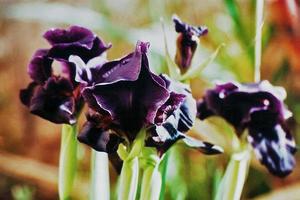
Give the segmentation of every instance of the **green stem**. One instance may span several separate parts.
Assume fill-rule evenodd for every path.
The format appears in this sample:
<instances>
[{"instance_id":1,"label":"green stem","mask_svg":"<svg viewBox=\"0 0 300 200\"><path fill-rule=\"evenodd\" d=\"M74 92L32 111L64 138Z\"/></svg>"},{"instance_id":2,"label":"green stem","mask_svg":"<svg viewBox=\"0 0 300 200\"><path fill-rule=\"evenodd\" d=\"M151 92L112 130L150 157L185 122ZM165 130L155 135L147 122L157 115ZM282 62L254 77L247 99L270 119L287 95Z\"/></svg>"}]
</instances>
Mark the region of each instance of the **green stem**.
<instances>
[{"instance_id":1,"label":"green stem","mask_svg":"<svg viewBox=\"0 0 300 200\"><path fill-rule=\"evenodd\" d=\"M142 186L140 200L159 200L160 196L161 189L162 183L162 176L160 171L159 170L159 163L158 163L154 166L150 164L145 168L142 182Z\"/></svg>"},{"instance_id":2,"label":"green stem","mask_svg":"<svg viewBox=\"0 0 300 200\"><path fill-rule=\"evenodd\" d=\"M137 191L138 184L139 168L139 162L138 157L135 157L135 158L127 160L126 159L123 163L119 185L118 198L118 200L135 200Z\"/></svg>"},{"instance_id":3,"label":"green stem","mask_svg":"<svg viewBox=\"0 0 300 200\"><path fill-rule=\"evenodd\" d=\"M135 140L134 141L129 153L127 153L124 145L119 145L118 153L121 159L122 157L123 161L123 164L120 177L118 193L118 200L135 200L137 192L139 175L139 157L143 147L144 147L145 136L146 132L143 128L138 134Z\"/></svg>"},{"instance_id":4,"label":"green stem","mask_svg":"<svg viewBox=\"0 0 300 200\"><path fill-rule=\"evenodd\" d=\"M219 187L216 195L215 200L239 200L241 196L244 184L248 174L250 160L251 156L249 148L245 148L247 149L244 149L239 152L232 154L231 157L229 164L227 166L226 170Z\"/></svg>"},{"instance_id":5,"label":"green stem","mask_svg":"<svg viewBox=\"0 0 300 200\"><path fill-rule=\"evenodd\" d=\"M109 161L107 153L103 152L98 152L94 150L92 150L91 167L91 189L90 200L99 200L97 199L109 200L110 198L110 190L109 169Z\"/></svg>"},{"instance_id":6,"label":"green stem","mask_svg":"<svg viewBox=\"0 0 300 200\"><path fill-rule=\"evenodd\" d=\"M166 182L167 172L168 162L171 151L167 151L165 155L161 164L161 168L162 180L160 196L159 200L164 200L165 194Z\"/></svg>"},{"instance_id":7,"label":"green stem","mask_svg":"<svg viewBox=\"0 0 300 200\"><path fill-rule=\"evenodd\" d=\"M262 35L263 19L264 1L265 0L257 0L256 3L256 27L255 46L255 57L254 76L254 81L256 82L260 81L260 70L261 62L262 44Z\"/></svg>"},{"instance_id":8,"label":"green stem","mask_svg":"<svg viewBox=\"0 0 300 200\"><path fill-rule=\"evenodd\" d=\"M59 181L58 185L59 197L60 200L68 200L71 198L71 194L73 185L75 178L77 166L77 137L76 139L77 133L77 124L73 125L73 126L65 124L62 126L61 141L60 159L59 162Z\"/></svg>"}]
</instances>

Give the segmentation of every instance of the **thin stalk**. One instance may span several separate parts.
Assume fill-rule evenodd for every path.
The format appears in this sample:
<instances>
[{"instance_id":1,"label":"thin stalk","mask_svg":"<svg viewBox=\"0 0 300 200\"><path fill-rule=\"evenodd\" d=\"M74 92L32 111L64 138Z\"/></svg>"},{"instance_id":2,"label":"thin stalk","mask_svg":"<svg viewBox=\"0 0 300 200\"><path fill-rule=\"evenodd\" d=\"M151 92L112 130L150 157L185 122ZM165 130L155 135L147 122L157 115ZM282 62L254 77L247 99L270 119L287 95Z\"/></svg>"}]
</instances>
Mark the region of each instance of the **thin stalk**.
<instances>
[{"instance_id":1,"label":"thin stalk","mask_svg":"<svg viewBox=\"0 0 300 200\"><path fill-rule=\"evenodd\" d=\"M165 155L161 164L161 167L162 181L161 187L160 198L158 199L163 200L164 200L165 193L166 183L167 171L169 158L170 156L170 152L172 151L167 151Z\"/></svg>"},{"instance_id":2,"label":"thin stalk","mask_svg":"<svg viewBox=\"0 0 300 200\"><path fill-rule=\"evenodd\" d=\"M159 170L159 163L156 163L156 165L152 165L152 164L147 165L144 171L142 182L142 186L140 200L159 200L160 196L161 189L162 183L162 175L160 171Z\"/></svg>"},{"instance_id":3,"label":"thin stalk","mask_svg":"<svg viewBox=\"0 0 300 200\"><path fill-rule=\"evenodd\" d=\"M62 126L61 141L61 146L59 164L59 180L58 184L59 198L61 200L67 200L71 199L71 194L73 185L75 178L77 166L77 137L76 139L77 133L77 124L73 125L73 126L65 124Z\"/></svg>"},{"instance_id":4,"label":"thin stalk","mask_svg":"<svg viewBox=\"0 0 300 200\"><path fill-rule=\"evenodd\" d=\"M138 183L139 169L139 161L137 157L135 157L135 158L127 160L124 161L123 164L120 177L118 196L118 200L135 200L137 192Z\"/></svg>"},{"instance_id":5,"label":"thin stalk","mask_svg":"<svg viewBox=\"0 0 300 200\"><path fill-rule=\"evenodd\" d=\"M221 182L217 193L215 199L216 200L240 200L242 192L248 173L250 160L251 157L250 150L247 148L231 155L231 158Z\"/></svg>"},{"instance_id":6,"label":"thin stalk","mask_svg":"<svg viewBox=\"0 0 300 200\"><path fill-rule=\"evenodd\" d=\"M255 82L259 82L260 80L260 69L261 63L262 45L262 36L263 18L264 4L264 0L257 0L256 3L256 27L255 46L255 57L254 76L254 80Z\"/></svg>"},{"instance_id":7,"label":"thin stalk","mask_svg":"<svg viewBox=\"0 0 300 200\"><path fill-rule=\"evenodd\" d=\"M124 146L120 145L118 151L119 156L123 159L123 164L120 177L118 193L118 200L135 200L137 192L139 175L139 157L143 147L144 147L145 136L146 132L143 128L138 134L135 140L134 141L129 153L125 152L124 151Z\"/></svg>"},{"instance_id":8,"label":"thin stalk","mask_svg":"<svg viewBox=\"0 0 300 200\"><path fill-rule=\"evenodd\" d=\"M110 198L110 190L109 169L109 163L108 154L104 152L98 152L94 150L92 150L91 167L91 187L90 200L96 200L100 199L105 200L109 200Z\"/></svg>"}]
</instances>

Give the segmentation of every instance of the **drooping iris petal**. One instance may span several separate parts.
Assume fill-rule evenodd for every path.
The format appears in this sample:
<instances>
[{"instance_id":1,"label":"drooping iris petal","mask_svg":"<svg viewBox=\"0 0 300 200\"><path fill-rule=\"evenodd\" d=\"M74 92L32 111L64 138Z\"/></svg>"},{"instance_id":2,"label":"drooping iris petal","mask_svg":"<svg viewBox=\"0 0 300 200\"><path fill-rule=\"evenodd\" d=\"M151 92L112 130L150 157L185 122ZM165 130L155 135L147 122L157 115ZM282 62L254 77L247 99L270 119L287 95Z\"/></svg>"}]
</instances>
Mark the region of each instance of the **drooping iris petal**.
<instances>
[{"instance_id":1,"label":"drooping iris petal","mask_svg":"<svg viewBox=\"0 0 300 200\"><path fill-rule=\"evenodd\" d=\"M242 85L237 83L227 83L218 85L213 89L207 91L202 101L198 102L198 116L201 120L212 115L219 115L225 119L234 126L239 135L249 123L250 119L250 114L257 111L265 110L269 110L275 112L278 119L283 120L290 116L290 112L286 109L282 101L273 94L279 89L272 86L266 81L262 82L257 84L246 84Z\"/></svg>"},{"instance_id":2,"label":"drooping iris petal","mask_svg":"<svg viewBox=\"0 0 300 200\"><path fill-rule=\"evenodd\" d=\"M294 155L296 151L294 139L292 137L286 125L286 119L290 117L291 113L285 106L283 102L286 96L286 94L283 88L273 86L267 81L263 81L259 83L249 84L227 83L218 85L213 89L207 91L202 101L198 102L197 108L198 110L197 117L203 120L208 117L214 115L222 117L235 127L238 135L240 135L245 129L249 130L248 138L260 162L267 167L270 172L278 176L285 176L289 174L295 166L295 162Z\"/></svg>"},{"instance_id":3,"label":"drooping iris petal","mask_svg":"<svg viewBox=\"0 0 300 200\"><path fill-rule=\"evenodd\" d=\"M192 60L193 56L198 44L198 39L199 37L208 33L208 29L206 27L202 26L197 27L189 25L181 21L177 16L173 16L173 21L175 24L175 29L179 34L178 38L177 39L177 49L175 59L176 64L178 65L182 73L186 72L187 70L191 65Z\"/></svg>"},{"instance_id":4,"label":"drooping iris petal","mask_svg":"<svg viewBox=\"0 0 300 200\"><path fill-rule=\"evenodd\" d=\"M165 82L161 78L150 71L146 54L149 45L148 43L138 42L135 52L134 52L119 60L106 63L98 71L96 84L92 86L83 88L83 95L86 101L91 108L100 113L103 113L103 111L111 116L115 125L128 134L128 138L132 141L135 137L135 134L146 124L154 123L154 121L158 108L163 105L169 96L169 91L161 84Z\"/></svg>"},{"instance_id":5,"label":"drooping iris petal","mask_svg":"<svg viewBox=\"0 0 300 200\"><path fill-rule=\"evenodd\" d=\"M262 164L266 166L271 173L281 177L283 177L291 173L296 164L295 161L294 155L296 151L295 143L288 129L283 126L279 124L274 125L268 128L259 128L253 127L255 128L249 127L249 134L248 139L254 149L255 154Z\"/></svg>"},{"instance_id":6,"label":"drooping iris petal","mask_svg":"<svg viewBox=\"0 0 300 200\"><path fill-rule=\"evenodd\" d=\"M194 123L196 116L196 101L192 96L190 91L187 85L177 82L171 80L165 75L160 75L165 81L168 89L176 94L175 98L171 95L164 105L160 108L158 113L159 119L158 117L160 123L158 123L149 129L150 137L146 141L146 145L149 146L156 147L160 155L167 151L174 143L181 139L189 146L195 148L204 153L209 154L217 154L222 152L222 149L212 144L205 142L200 141L183 134L190 130ZM163 109L165 109L166 114L161 114Z\"/></svg>"},{"instance_id":7,"label":"drooping iris petal","mask_svg":"<svg viewBox=\"0 0 300 200\"><path fill-rule=\"evenodd\" d=\"M35 81L37 83L43 84L52 74L52 67L51 67L53 60L47 56L48 54L48 50L46 49L41 49L36 51L28 67L28 73L31 79Z\"/></svg>"},{"instance_id":8,"label":"drooping iris petal","mask_svg":"<svg viewBox=\"0 0 300 200\"><path fill-rule=\"evenodd\" d=\"M79 141L88 145L97 151L105 152L110 153L114 153L118 150L118 145L124 140L117 135L113 133L112 134L110 130L105 130L102 128L91 122L87 121L83 126L83 127L78 137Z\"/></svg>"},{"instance_id":9,"label":"drooping iris petal","mask_svg":"<svg viewBox=\"0 0 300 200\"><path fill-rule=\"evenodd\" d=\"M74 124L76 121L75 102L73 96L72 98L73 87L67 79L61 78L49 78L44 86L36 85L32 83L27 89L21 90L20 94L22 102L30 108L30 112L55 123L61 123Z\"/></svg>"}]
</instances>

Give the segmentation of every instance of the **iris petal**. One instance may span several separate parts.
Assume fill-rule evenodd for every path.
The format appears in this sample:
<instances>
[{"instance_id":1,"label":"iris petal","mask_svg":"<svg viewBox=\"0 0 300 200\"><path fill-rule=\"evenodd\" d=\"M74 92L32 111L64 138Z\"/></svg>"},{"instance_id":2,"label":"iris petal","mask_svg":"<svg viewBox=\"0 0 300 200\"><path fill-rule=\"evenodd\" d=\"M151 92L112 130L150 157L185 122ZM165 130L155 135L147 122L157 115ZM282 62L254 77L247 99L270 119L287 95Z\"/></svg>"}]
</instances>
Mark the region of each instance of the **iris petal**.
<instances>
[{"instance_id":1,"label":"iris petal","mask_svg":"<svg viewBox=\"0 0 300 200\"><path fill-rule=\"evenodd\" d=\"M257 157L263 165L265 165L272 174L282 177L286 176L291 173L296 164L295 161L294 154L296 150L294 141L288 130L281 125L277 123L275 126L268 128L261 129L253 128L249 127L249 141L253 147L255 153Z\"/></svg>"},{"instance_id":2,"label":"iris petal","mask_svg":"<svg viewBox=\"0 0 300 200\"><path fill-rule=\"evenodd\" d=\"M31 97L29 106L31 113L35 114L43 118L56 123L62 123L73 124L76 122L75 111L75 102L72 96L72 86L69 81L63 78L51 78L47 81L45 86L37 86Z\"/></svg>"},{"instance_id":3,"label":"iris petal","mask_svg":"<svg viewBox=\"0 0 300 200\"><path fill-rule=\"evenodd\" d=\"M222 117L235 127L238 135L239 135L247 128L249 131L248 139L254 149L256 155L260 162L267 167L269 171L275 175L282 177L288 175L295 166L295 160L293 156L296 151L295 143L294 140L285 124L286 124L286 119L292 115L285 106L283 102L286 96L285 90L282 88L273 86L267 81L263 81L259 83L247 84L230 83L220 84L213 89L207 91L202 101L199 101L197 107L198 110L197 117L203 120L208 117L215 115Z\"/></svg>"},{"instance_id":4,"label":"iris petal","mask_svg":"<svg viewBox=\"0 0 300 200\"><path fill-rule=\"evenodd\" d=\"M41 49L36 51L28 67L28 73L31 79L38 83L43 84L52 74L52 67L51 67L53 60L47 56L48 54L48 50L46 49Z\"/></svg>"},{"instance_id":5,"label":"iris petal","mask_svg":"<svg viewBox=\"0 0 300 200\"><path fill-rule=\"evenodd\" d=\"M94 123L87 121L84 125L78 137L79 141L86 144L90 146L97 151L100 151L110 153L114 153L118 150L118 145L124 140L117 135L112 133L111 134L109 130L105 130L102 128L97 127Z\"/></svg>"},{"instance_id":6,"label":"iris petal","mask_svg":"<svg viewBox=\"0 0 300 200\"><path fill-rule=\"evenodd\" d=\"M85 99L90 107L100 113L106 112L112 117L114 124L127 133L130 140L134 139L136 133L146 124L153 124L157 111L165 102L169 97L169 91L161 84L165 82L161 78L150 71L147 56L145 54L148 48L148 43L138 42L135 52L132 53L119 60L106 63L97 72L99 76L95 85L89 87L85 87L82 92Z\"/></svg>"}]
</instances>

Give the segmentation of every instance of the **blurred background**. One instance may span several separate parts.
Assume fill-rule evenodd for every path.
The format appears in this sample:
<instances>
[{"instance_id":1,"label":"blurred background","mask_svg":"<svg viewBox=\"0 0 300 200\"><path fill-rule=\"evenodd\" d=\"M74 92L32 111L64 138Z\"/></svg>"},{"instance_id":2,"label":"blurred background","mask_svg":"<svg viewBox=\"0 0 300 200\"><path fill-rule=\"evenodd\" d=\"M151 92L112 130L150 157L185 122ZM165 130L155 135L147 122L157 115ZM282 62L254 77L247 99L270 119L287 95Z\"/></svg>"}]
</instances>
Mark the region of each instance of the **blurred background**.
<instances>
[{"instance_id":1,"label":"blurred background","mask_svg":"<svg viewBox=\"0 0 300 200\"><path fill-rule=\"evenodd\" d=\"M111 42L113 46L108 52L108 59L118 58L132 51L137 40L145 40L151 42L150 57L151 68L158 73L163 72L166 66L164 55L164 42L161 18L165 26L169 50L173 58L175 51L176 35L171 19L175 13L185 21L195 25L206 25L209 29L209 34L203 37L194 59L194 64L200 63L221 44L226 43L213 63L206 67L201 76L192 81L193 95L200 99L205 89L210 88L215 81L234 80L245 82L253 81L255 22L255 0L249 0L93 0L0 0L0 199L31 200L36 199L51 200L58 199L57 190L57 168L60 143L60 127L30 114L20 102L18 97L20 88L25 88L30 81L26 71L28 62L36 49L49 46L41 36L50 27L67 27L72 24L81 25L91 29L107 42ZM294 115L289 122L298 145L300 141L300 9L299 0L265 0L265 6L263 34L262 79L266 79L274 84L285 87L288 93L287 105ZM212 119L205 122L198 122L190 134L220 145L226 150L225 154L217 157L208 157L187 149L179 143L172 149L169 162L165 195L165 199L211 200L227 163L233 145L227 133L233 129L218 119ZM300 200L300 167L296 167L293 173L283 180L272 176L253 158L242 199L271 200ZM72 199L87 199L89 188L89 173L90 149L80 143L78 160L79 160L78 174ZM111 177L112 189L116 187L117 174L111 166ZM300 160L299 152L295 156ZM83 115L81 122L85 121Z\"/></svg>"}]
</instances>

